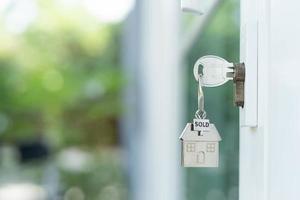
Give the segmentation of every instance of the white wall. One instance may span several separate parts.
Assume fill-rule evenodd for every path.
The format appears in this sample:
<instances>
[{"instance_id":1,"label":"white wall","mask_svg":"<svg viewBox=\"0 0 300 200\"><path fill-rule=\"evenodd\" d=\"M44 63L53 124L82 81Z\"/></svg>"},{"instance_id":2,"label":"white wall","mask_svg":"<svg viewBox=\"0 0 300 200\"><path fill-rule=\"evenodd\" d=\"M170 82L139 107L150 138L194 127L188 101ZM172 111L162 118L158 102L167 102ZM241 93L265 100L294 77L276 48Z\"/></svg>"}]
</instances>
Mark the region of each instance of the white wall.
<instances>
[{"instance_id":1,"label":"white wall","mask_svg":"<svg viewBox=\"0 0 300 200\"><path fill-rule=\"evenodd\" d=\"M240 200L281 200L285 199L296 200L300 198L300 155L300 103L300 81L299 77L300 71L300 25L299 21L300 17L300 2L295 0L288 0L284 1L276 0L241 0L241 23L242 33L247 28L252 27L248 24L256 20L258 23L258 46L257 50L258 82L258 101L257 126L256 128L244 126L240 128ZM241 48L241 62L245 60L247 69L255 67L247 65L252 62L254 58L250 56L256 53L248 49L249 47L242 41ZM256 42L253 38L245 38L251 43ZM245 112L241 109L241 121ZM240 38L244 37L243 33Z\"/></svg>"}]
</instances>

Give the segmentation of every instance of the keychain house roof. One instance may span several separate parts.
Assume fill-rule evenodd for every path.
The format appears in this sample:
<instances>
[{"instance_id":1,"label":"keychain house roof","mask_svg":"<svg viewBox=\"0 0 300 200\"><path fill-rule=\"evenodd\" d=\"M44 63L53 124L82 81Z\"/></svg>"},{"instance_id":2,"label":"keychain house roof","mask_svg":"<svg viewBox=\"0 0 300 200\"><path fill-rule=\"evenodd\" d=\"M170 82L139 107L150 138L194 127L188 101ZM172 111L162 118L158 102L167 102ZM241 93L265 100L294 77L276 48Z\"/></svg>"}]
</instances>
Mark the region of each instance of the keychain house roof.
<instances>
[{"instance_id":1,"label":"keychain house roof","mask_svg":"<svg viewBox=\"0 0 300 200\"><path fill-rule=\"evenodd\" d=\"M184 167L218 167L219 157L219 141L221 141L221 138L214 124L210 124L209 131L203 131L201 132L192 130L192 124L188 123L182 133L180 137L182 144L182 158L181 162Z\"/></svg>"},{"instance_id":2,"label":"keychain house roof","mask_svg":"<svg viewBox=\"0 0 300 200\"><path fill-rule=\"evenodd\" d=\"M210 131L205 131L199 134L199 131L196 131L192 130L192 124L190 123L188 123L184 129L182 133L179 138L180 139L183 141L189 140L196 141L221 141L221 138L214 124L210 124Z\"/></svg>"}]
</instances>

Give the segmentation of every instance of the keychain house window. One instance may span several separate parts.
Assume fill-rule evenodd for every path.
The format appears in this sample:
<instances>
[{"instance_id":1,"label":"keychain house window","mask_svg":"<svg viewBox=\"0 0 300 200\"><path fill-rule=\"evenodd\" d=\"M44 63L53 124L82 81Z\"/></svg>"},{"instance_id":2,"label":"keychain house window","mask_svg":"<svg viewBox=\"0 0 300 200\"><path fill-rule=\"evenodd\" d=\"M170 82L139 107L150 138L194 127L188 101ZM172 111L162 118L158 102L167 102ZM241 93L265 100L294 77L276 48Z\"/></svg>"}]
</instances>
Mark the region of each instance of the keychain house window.
<instances>
[{"instance_id":1,"label":"keychain house window","mask_svg":"<svg viewBox=\"0 0 300 200\"><path fill-rule=\"evenodd\" d=\"M215 144L212 143L208 143L207 146L207 152L215 152Z\"/></svg>"},{"instance_id":2,"label":"keychain house window","mask_svg":"<svg viewBox=\"0 0 300 200\"><path fill-rule=\"evenodd\" d=\"M195 152L195 144L193 143L188 143L187 146L187 152Z\"/></svg>"}]
</instances>

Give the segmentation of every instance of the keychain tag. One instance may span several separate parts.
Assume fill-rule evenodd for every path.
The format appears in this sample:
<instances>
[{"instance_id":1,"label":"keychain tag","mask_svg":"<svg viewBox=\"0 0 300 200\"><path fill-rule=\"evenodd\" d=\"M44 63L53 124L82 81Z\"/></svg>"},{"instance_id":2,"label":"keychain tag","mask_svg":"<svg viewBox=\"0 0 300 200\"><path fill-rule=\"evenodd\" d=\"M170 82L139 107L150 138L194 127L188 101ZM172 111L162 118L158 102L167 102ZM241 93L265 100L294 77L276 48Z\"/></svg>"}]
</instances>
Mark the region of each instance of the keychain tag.
<instances>
[{"instance_id":1,"label":"keychain tag","mask_svg":"<svg viewBox=\"0 0 300 200\"><path fill-rule=\"evenodd\" d=\"M199 131L192 130L192 124L188 122L180 137L181 142L182 146L181 151L181 160L182 166L187 167L218 167L219 163L219 142L222 140L214 124L210 124L210 127L208 131L203 133L199 135Z\"/></svg>"},{"instance_id":2,"label":"keychain tag","mask_svg":"<svg viewBox=\"0 0 300 200\"><path fill-rule=\"evenodd\" d=\"M193 119L193 130L196 131L204 131L206 132L210 130L210 123L208 119Z\"/></svg>"}]
</instances>

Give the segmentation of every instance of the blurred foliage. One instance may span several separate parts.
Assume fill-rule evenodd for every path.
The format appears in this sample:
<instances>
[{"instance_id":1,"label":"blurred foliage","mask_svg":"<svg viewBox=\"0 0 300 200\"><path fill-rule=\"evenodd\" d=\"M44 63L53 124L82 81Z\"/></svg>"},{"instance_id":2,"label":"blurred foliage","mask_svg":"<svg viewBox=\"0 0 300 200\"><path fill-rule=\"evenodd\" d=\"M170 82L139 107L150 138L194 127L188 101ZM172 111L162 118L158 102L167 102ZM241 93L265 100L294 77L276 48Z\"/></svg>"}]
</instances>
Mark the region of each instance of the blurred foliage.
<instances>
[{"instance_id":1,"label":"blurred foliage","mask_svg":"<svg viewBox=\"0 0 300 200\"><path fill-rule=\"evenodd\" d=\"M188 200L197 200L201 199L212 200L238 200L238 182L239 142L238 129L239 125L238 110L233 103L233 82L229 82L223 86L212 88L204 88L205 102L205 107L209 120L215 124L222 138L220 145L220 164L219 168L201 169L187 169L187 175L186 195ZM231 62L239 62L239 0L226 0L221 2L220 5L213 14L210 20L203 29L199 39L189 53L187 59L188 69L188 98L189 120L193 119L197 106L197 85L194 79L192 71L192 67L198 58L205 55L216 55L222 57Z\"/></svg>"},{"instance_id":2,"label":"blurred foliage","mask_svg":"<svg viewBox=\"0 0 300 200\"><path fill-rule=\"evenodd\" d=\"M124 179L124 175L121 168L121 160L120 158L121 152L119 152L114 149L109 149L103 150L99 151L95 151L92 155L90 162L87 163L87 170L78 173L78 172L75 173L68 169L61 169L61 176L64 181L63 189L65 192L65 197L69 190L75 187L81 190L85 197L85 199L91 200L95 199L100 200L118 200L127 199L128 194L126 182ZM75 198L70 198L72 200Z\"/></svg>"},{"instance_id":3,"label":"blurred foliage","mask_svg":"<svg viewBox=\"0 0 300 200\"><path fill-rule=\"evenodd\" d=\"M120 69L121 24L103 24L80 6L64 6L60 0L36 0L38 13L23 31L12 32L7 25L8 16L11 11L11 6L1 13L0 22L0 89L1 93L0 104L0 146L2 151L4 145L14 146L15 156L3 154L0 158L2 162L2 156L17 160L20 156L17 150L18 145L33 141L42 144L46 142L56 154L51 154L47 161L40 162L18 163L0 162L0 182L4 183L12 181L27 181L42 185L49 185L49 191L58 190L59 199L79 199L82 194L88 200L126 199L127 189L120 158L121 153L108 146L116 145L118 141L117 132L117 120L122 111L120 99L122 86L125 82ZM60 156L68 147L83 149L85 153L78 151L59 160ZM77 171L71 169L79 165L81 169ZM89 158L87 163L81 156Z\"/></svg>"},{"instance_id":4,"label":"blurred foliage","mask_svg":"<svg viewBox=\"0 0 300 200\"><path fill-rule=\"evenodd\" d=\"M122 152L116 148L97 148L87 151L82 148L66 148L51 158L44 162L35 162L18 165L15 158L17 153L15 149L7 146L8 147L1 148L0 167L0 190L8 183L30 183L38 186L42 186L48 193L48 200L123 200L127 199L128 193L128 187L122 168Z\"/></svg>"},{"instance_id":5,"label":"blurred foliage","mask_svg":"<svg viewBox=\"0 0 300 200\"><path fill-rule=\"evenodd\" d=\"M38 15L22 33L11 33L5 27L5 11L0 20L0 70L0 89L1 93L0 104L0 141L13 143L38 137L45 137L53 145L57 147L80 145L90 146L115 144L117 139L116 134L116 120L121 110L119 99L121 87L124 81L119 68L120 59L120 25L112 25L102 24L80 7L62 7L58 1L37 1Z\"/></svg>"}]
</instances>

